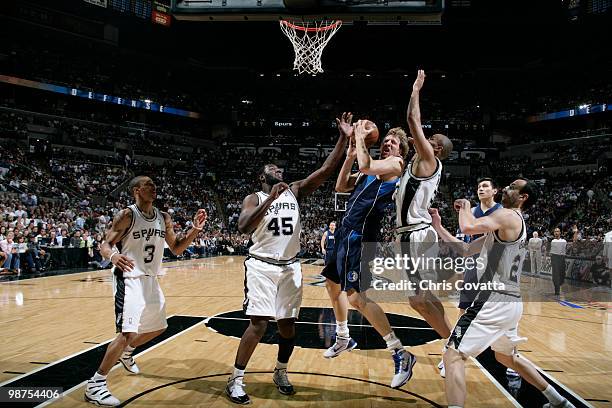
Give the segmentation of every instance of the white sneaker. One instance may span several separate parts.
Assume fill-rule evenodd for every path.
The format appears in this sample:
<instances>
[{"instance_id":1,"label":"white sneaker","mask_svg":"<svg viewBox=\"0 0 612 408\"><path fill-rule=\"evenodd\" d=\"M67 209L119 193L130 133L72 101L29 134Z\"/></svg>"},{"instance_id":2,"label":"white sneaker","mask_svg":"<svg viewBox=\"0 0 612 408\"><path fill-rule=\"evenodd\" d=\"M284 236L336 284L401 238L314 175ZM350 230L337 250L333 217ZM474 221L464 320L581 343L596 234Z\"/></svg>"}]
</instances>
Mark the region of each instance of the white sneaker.
<instances>
[{"instance_id":1,"label":"white sneaker","mask_svg":"<svg viewBox=\"0 0 612 408\"><path fill-rule=\"evenodd\" d=\"M329 348L324 352L323 356L326 358L334 358L341 354L342 352L347 351L352 351L357 345L356 341L349 337L348 339L337 336L334 345Z\"/></svg>"},{"instance_id":2,"label":"white sneaker","mask_svg":"<svg viewBox=\"0 0 612 408\"><path fill-rule=\"evenodd\" d=\"M252 403L249 397L246 393L244 389L243 376L239 376L241 377L229 378L226 387L226 393L229 399L233 402L237 404L245 405Z\"/></svg>"},{"instance_id":3,"label":"white sneaker","mask_svg":"<svg viewBox=\"0 0 612 408\"><path fill-rule=\"evenodd\" d=\"M125 351L122 355L119 360L126 370L134 374L139 374L140 371L134 360L132 355L133 351L127 352L129 351Z\"/></svg>"},{"instance_id":4,"label":"white sneaker","mask_svg":"<svg viewBox=\"0 0 612 408\"><path fill-rule=\"evenodd\" d=\"M440 370L439 373L442 378L445 378L445 367L444 362L442 359L437 366L438 369Z\"/></svg>"},{"instance_id":5,"label":"white sneaker","mask_svg":"<svg viewBox=\"0 0 612 408\"><path fill-rule=\"evenodd\" d=\"M403 350L397 350L393 353L392 357L394 361L395 369L395 374L392 380L391 385L392 388L398 388L402 386L408 382L412 376L413 372L413 367L416 362L416 357L407 351L402 349Z\"/></svg>"},{"instance_id":6,"label":"white sneaker","mask_svg":"<svg viewBox=\"0 0 612 408\"><path fill-rule=\"evenodd\" d=\"M545 404L543 407L544 408L575 408L575 406L570 402L566 399L564 402L558 405L554 405L551 403L550 402Z\"/></svg>"},{"instance_id":7,"label":"white sneaker","mask_svg":"<svg viewBox=\"0 0 612 408\"><path fill-rule=\"evenodd\" d=\"M94 380L92 377L87 383L85 391L85 401L95 404L99 406L116 406L120 405L120 401L111 394L107 386L106 379Z\"/></svg>"}]
</instances>

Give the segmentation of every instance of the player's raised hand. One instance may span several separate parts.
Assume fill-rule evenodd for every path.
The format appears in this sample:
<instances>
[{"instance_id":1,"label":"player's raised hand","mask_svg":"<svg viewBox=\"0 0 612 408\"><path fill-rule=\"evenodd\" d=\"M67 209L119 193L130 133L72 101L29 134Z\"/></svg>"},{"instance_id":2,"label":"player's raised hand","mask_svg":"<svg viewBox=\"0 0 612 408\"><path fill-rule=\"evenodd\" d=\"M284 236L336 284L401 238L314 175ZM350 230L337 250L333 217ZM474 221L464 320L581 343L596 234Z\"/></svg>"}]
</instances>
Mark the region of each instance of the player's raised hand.
<instances>
[{"instance_id":1,"label":"player's raised hand","mask_svg":"<svg viewBox=\"0 0 612 408\"><path fill-rule=\"evenodd\" d=\"M274 199L278 198L283 192L289 188L287 184L283 182L279 182L274 185L271 190L270 194L273 198Z\"/></svg>"},{"instance_id":2,"label":"player's raised hand","mask_svg":"<svg viewBox=\"0 0 612 408\"><path fill-rule=\"evenodd\" d=\"M351 112L344 112L340 118L336 118L337 127L342 134L349 138L353 135L353 131L352 120L353 116Z\"/></svg>"},{"instance_id":3,"label":"player's raised hand","mask_svg":"<svg viewBox=\"0 0 612 408\"><path fill-rule=\"evenodd\" d=\"M413 85L413 91L419 92L422 88L424 84L425 78L426 76L424 70L418 70L417 77Z\"/></svg>"},{"instance_id":4,"label":"player's raised hand","mask_svg":"<svg viewBox=\"0 0 612 408\"><path fill-rule=\"evenodd\" d=\"M471 208L471 203L466 199L456 199L453 205L454 209L458 212L463 208Z\"/></svg>"},{"instance_id":5,"label":"player's raised hand","mask_svg":"<svg viewBox=\"0 0 612 408\"><path fill-rule=\"evenodd\" d=\"M437 208L430 208L428 211L431 216L432 220L432 225L434 229L437 229L441 227L441 217Z\"/></svg>"},{"instance_id":6,"label":"player's raised hand","mask_svg":"<svg viewBox=\"0 0 612 408\"><path fill-rule=\"evenodd\" d=\"M206 210L202 209L199 209L196 213L193 219L192 225L193 227L194 228L198 230L202 230L205 223L207 219L207 214Z\"/></svg>"},{"instance_id":7,"label":"player's raised hand","mask_svg":"<svg viewBox=\"0 0 612 408\"><path fill-rule=\"evenodd\" d=\"M110 259L111 263L122 270L122 271L127 272L132 271L135 265L133 260L125 255L124 255L117 252L112 255Z\"/></svg>"}]
</instances>

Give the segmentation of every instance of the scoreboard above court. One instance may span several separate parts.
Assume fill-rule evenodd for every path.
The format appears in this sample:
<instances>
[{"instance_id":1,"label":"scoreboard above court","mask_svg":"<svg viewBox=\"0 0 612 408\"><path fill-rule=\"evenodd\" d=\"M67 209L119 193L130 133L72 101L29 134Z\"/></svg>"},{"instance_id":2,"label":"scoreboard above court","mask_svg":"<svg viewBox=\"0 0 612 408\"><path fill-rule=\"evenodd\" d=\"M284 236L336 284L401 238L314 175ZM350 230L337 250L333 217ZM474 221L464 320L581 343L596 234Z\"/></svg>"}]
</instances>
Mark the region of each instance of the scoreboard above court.
<instances>
[{"instance_id":1,"label":"scoreboard above court","mask_svg":"<svg viewBox=\"0 0 612 408\"><path fill-rule=\"evenodd\" d=\"M444 5L444 0L172 0L172 10L174 17L181 20L218 21L243 21L247 20L264 21L275 21L283 19L339 19L348 24L357 21L365 21L375 23L380 23L435 24L440 24L441 15Z\"/></svg>"}]
</instances>

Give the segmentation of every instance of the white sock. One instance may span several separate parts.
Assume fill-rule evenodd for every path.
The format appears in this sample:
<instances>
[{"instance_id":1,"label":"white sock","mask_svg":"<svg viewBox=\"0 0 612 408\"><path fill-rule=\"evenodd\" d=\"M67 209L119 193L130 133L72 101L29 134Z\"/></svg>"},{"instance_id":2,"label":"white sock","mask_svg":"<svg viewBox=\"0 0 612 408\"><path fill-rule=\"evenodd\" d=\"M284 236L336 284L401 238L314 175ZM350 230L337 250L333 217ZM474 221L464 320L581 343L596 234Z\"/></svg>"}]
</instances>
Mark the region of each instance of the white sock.
<instances>
[{"instance_id":1,"label":"white sock","mask_svg":"<svg viewBox=\"0 0 612 408\"><path fill-rule=\"evenodd\" d=\"M130 355L134 351L134 347L132 347L128 345L124 350L123 354L125 355L126 353Z\"/></svg>"},{"instance_id":2,"label":"white sock","mask_svg":"<svg viewBox=\"0 0 612 408\"><path fill-rule=\"evenodd\" d=\"M342 321L336 321L336 333L338 337L342 337L347 338L350 336L347 322L349 321L346 320Z\"/></svg>"},{"instance_id":3,"label":"white sock","mask_svg":"<svg viewBox=\"0 0 612 408\"><path fill-rule=\"evenodd\" d=\"M393 331L391 331L388 335L384 336L383 337L383 338L386 342L387 350L393 352L396 350L403 350L403 346L400 340L398 339Z\"/></svg>"},{"instance_id":4,"label":"white sock","mask_svg":"<svg viewBox=\"0 0 612 408\"><path fill-rule=\"evenodd\" d=\"M558 393L555 388L554 388L550 385L548 385L546 389L542 391L542 392L552 405L559 405L565 401L565 398Z\"/></svg>"},{"instance_id":5,"label":"white sock","mask_svg":"<svg viewBox=\"0 0 612 408\"><path fill-rule=\"evenodd\" d=\"M449 405L448 408L462 408L462 407L454 405Z\"/></svg>"},{"instance_id":6,"label":"white sock","mask_svg":"<svg viewBox=\"0 0 612 408\"><path fill-rule=\"evenodd\" d=\"M288 365L288 363L282 363L278 361L277 360L276 367L274 367L278 370L286 370Z\"/></svg>"},{"instance_id":7,"label":"white sock","mask_svg":"<svg viewBox=\"0 0 612 408\"><path fill-rule=\"evenodd\" d=\"M233 372L231 378L232 379L233 379L237 377L244 377L245 373L245 370L241 370L234 367Z\"/></svg>"},{"instance_id":8,"label":"white sock","mask_svg":"<svg viewBox=\"0 0 612 408\"><path fill-rule=\"evenodd\" d=\"M103 375L96 371L96 372L92 378L94 380L100 380L104 379L104 381L107 377L107 375Z\"/></svg>"}]
</instances>

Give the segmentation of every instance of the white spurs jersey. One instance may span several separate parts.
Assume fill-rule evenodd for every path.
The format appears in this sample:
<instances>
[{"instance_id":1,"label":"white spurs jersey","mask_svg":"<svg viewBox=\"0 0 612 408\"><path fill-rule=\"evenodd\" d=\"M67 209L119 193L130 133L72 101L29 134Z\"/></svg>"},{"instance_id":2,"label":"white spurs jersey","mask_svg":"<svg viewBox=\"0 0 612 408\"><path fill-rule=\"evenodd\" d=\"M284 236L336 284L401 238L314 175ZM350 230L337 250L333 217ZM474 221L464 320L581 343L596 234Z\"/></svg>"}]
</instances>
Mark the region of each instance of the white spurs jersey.
<instances>
[{"instance_id":1,"label":"white spurs jersey","mask_svg":"<svg viewBox=\"0 0 612 408\"><path fill-rule=\"evenodd\" d=\"M300 250L300 245L301 223L300 218L299 205L297 200L291 189L287 189L275 200L271 204L264 217L251 236L252 245L249 249L249 254L257 258L262 258L271 262L281 262L292 260L297 256ZM260 204L268 198L268 194L261 191L256 193Z\"/></svg>"},{"instance_id":2,"label":"white spurs jersey","mask_svg":"<svg viewBox=\"0 0 612 408\"><path fill-rule=\"evenodd\" d=\"M518 239L510 242L503 241L497 236L497 231L487 233L483 239L485 239L480 255L481 263L477 264L477 274L479 282L492 282L503 283L505 288L499 292L511 294L515 296L520 296L520 275L527 250L523 247L527 237L527 229L523 217L519 212L515 211L517 215L509 215L521 217L522 223L522 229Z\"/></svg>"},{"instance_id":3,"label":"white spurs jersey","mask_svg":"<svg viewBox=\"0 0 612 408\"><path fill-rule=\"evenodd\" d=\"M412 172L412 161L407 165L403 175L396 185L395 199L396 207L396 225L398 228L414 226L421 224L431 224L432 220L428 211L437 192L442 172L442 163L436 158L437 167L434 173L429 177L424 178L415 176Z\"/></svg>"},{"instance_id":4,"label":"white spurs jersey","mask_svg":"<svg viewBox=\"0 0 612 408\"><path fill-rule=\"evenodd\" d=\"M157 208L153 207L154 214L152 218L147 218L135 204L128 207L132 213L132 222L130 227L127 232L116 246L120 253L125 255L134 261L134 267L132 271L123 271L122 277L137 277L145 275L151 275L156 276L160 273L166 233L164 216ZM121 275L120 271L115 272Z\"/></svg>"}]
</instances>

